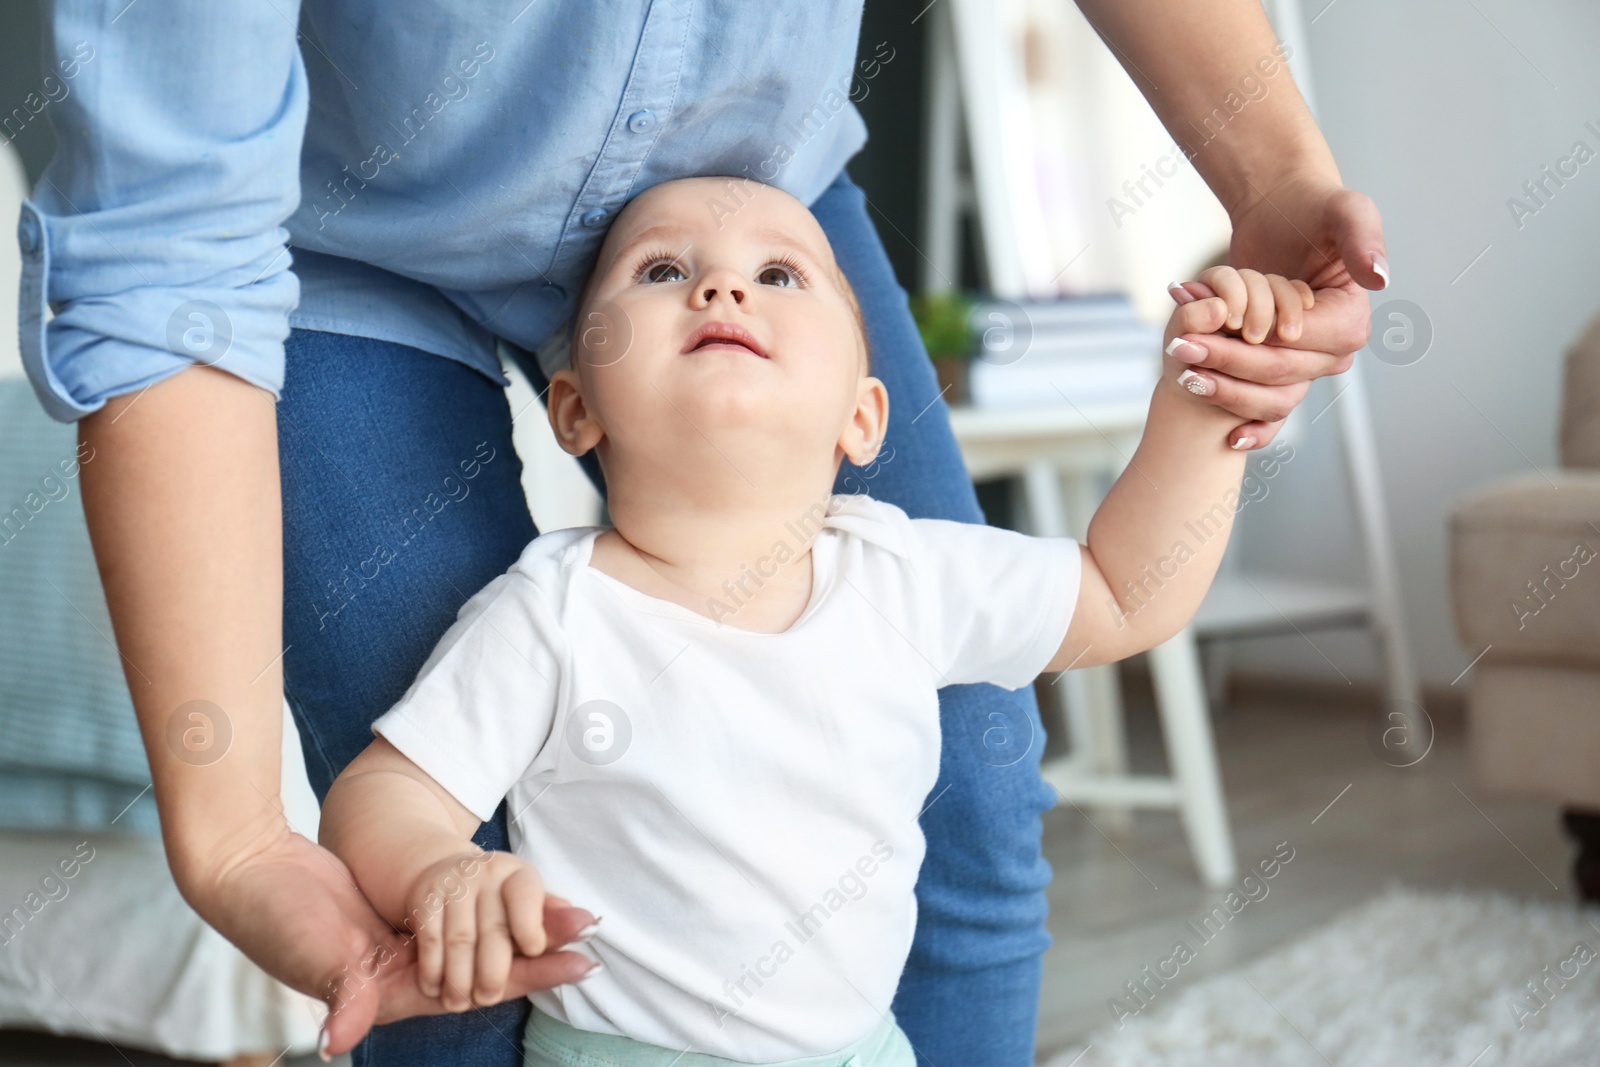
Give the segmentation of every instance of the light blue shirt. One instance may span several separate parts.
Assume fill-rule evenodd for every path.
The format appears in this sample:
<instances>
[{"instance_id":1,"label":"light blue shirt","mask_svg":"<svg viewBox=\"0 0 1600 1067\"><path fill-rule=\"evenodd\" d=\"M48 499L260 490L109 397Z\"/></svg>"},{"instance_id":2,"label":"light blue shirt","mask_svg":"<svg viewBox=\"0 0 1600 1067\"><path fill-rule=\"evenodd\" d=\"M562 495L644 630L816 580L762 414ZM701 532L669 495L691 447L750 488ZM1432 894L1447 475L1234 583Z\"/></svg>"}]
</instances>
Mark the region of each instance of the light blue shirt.
<instances>
[{"instance_id":1,"label":"light blue shirt","mask_svg":"<svg viewBox=\"0 0 1600 1067\"><path fill-rule=\"evenodd\" d=\"M284 381L284 342L290 325L398 342L458 360L504 384L496 339L534 351L562 329L612 215L632 196L661 181L697 175L749 176L812 203L865 142L867 132L853 103L886 55L856 63L862 0L504 0L112 0L58 0L48 14L45 55L55 86L47 104L60 147L21 213L21 346L24 365L47 412L67 422L202 361L278 393Z\"/></svg>"}]
</instances>

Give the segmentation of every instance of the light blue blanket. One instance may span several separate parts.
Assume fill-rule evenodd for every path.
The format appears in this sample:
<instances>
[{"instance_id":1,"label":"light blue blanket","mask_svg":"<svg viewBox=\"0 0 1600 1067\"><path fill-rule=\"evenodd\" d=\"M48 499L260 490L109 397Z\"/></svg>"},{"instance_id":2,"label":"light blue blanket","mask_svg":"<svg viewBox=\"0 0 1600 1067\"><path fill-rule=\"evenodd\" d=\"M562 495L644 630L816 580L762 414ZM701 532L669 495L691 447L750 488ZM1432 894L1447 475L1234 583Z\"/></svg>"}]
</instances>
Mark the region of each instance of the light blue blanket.
<instances>
[{"instance_id":1,"label":"light blue blanket","mask_svg":"<svg viewBox=\"0 0 1600 1067\"><path fill-rule=\"evenodd\" d=\"M84 520L79 479L83 462L94 462L87 449L80 454L75 425L57 423L43 412L27 380L0 379L0 829L47 830L84 829L159 834L156 806L147 788L150 775Z\"/></svg>"}]
</instances>

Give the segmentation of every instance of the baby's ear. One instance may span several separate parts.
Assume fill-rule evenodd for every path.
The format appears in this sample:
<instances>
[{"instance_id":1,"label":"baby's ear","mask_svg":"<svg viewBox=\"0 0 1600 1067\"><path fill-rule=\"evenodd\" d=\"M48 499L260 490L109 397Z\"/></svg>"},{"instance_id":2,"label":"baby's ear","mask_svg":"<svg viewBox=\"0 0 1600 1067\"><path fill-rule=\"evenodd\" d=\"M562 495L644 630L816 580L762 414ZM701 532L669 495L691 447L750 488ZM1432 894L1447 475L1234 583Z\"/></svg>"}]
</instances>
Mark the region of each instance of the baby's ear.
<instances>
[{"instance_id":1,"label":"baby's ear","mask_svg":"<svg viewBox=\"0 0 1600 1067\"><path fill-rule=\"evenodd\" d=\"M596 418L588 411L578 375L570 367L555 371L551 377L546 399L548 417L558 445L570 455L581 456L590 451L604 435L604 430Z\"/></svg>"},{"instance_id":2,"label":"baby's ear","mask_svg":"<svg viewBox=\"0 0 1600 1067\"><path fill-rule=\"evenodd\" d=\"M886 388L879 378L864 375L859 381L856 407L850 423L841 437L839 444L851 462L857 466L864 466L872 462L882 449L886 435L889 413L889 400Z\"/></svg>"}]
</instances>

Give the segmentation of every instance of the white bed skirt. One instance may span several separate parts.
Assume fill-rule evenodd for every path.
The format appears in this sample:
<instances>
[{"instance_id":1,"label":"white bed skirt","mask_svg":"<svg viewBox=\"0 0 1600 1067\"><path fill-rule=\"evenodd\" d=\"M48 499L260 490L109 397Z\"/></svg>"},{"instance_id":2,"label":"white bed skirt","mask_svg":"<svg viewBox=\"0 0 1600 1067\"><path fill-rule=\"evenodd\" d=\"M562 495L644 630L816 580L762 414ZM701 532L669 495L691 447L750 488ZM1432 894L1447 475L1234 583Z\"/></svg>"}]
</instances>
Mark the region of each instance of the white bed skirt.
<instances>
[{"instance_id":1,"label":"white bed skirt","mask_svg":"<svg viewBox=\"0 0 1600 1067\"><path fill-rule=\"evenodd\" d=\"M183 901L170 874L160 840L146 836L66 831L62 833L0 833L0 1004L0 1027L37 1029L155 1051L179 1059L217 1061L248 1053L302 1055L314 1052L325 1006L271 979L208 925ZM317 804L305 777L298 737L285 709L284 805L292 826L315 839ZM154 803L148 793L136 803Z\"/></svg>"}]
</instances>

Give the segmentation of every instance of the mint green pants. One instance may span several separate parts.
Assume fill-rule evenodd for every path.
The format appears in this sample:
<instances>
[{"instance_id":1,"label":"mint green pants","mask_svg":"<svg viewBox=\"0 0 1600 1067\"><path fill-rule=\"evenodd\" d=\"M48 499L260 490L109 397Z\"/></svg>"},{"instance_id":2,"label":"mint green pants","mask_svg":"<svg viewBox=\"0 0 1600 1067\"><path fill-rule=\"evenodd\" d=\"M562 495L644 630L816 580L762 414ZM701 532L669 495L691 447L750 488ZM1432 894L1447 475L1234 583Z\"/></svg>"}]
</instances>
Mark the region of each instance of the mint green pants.
<instances>
[{"instance_id":1,"label":"mint green pants","mask_svg":"<svg viewBox=\"0 0 1600 1067\"><path fill-rule=\"evenodd\" d=\"M910 1042L894 1020L892 1013L868 1037L829 1054L762 1065L750 1065L714 1056L663 1047L622 1036L581 1030L559 1021L535 1008L532 1012L524 1036L524 1067L916 1067L916 1058Z\"/></svg>"}]
</instances>

